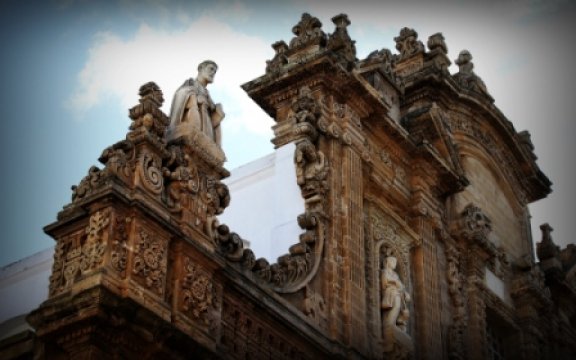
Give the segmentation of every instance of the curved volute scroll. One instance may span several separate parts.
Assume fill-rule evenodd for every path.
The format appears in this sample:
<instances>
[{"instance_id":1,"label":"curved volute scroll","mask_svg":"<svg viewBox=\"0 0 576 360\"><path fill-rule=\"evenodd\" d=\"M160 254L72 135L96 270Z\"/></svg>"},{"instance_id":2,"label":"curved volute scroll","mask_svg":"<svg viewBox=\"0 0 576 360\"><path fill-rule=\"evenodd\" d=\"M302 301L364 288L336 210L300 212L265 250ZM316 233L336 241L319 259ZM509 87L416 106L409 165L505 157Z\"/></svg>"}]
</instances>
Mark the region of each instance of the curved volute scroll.
<instances>
[{"instance_id":1,"label":"curved volute scroll","mask_svg":"<svg viewBox=\"0 0 576 360\"><path fill-rule=\"evenodd\" d=\"M324 196L328 189L327 179L329 170L328 159L318 146L319 134L323 131L317 126L322 116L320 107L309 88L305 86L299 89L298 95L291 105L287 121L292 124L292 137L296 147L294 157L297 182L301 189L302 195L305 201L305 213L298 216L298 224L305 231L300 236L299 242L289 248L289 253L278 258L277 263L273 264L262 258L256 260L253 252L249 249L244 249L242 239L235 233L231 233L227 225L220 225L216 231L215 238L220 250L230 260L241 264L244 269L252 272L259 278L270 284L274 290L280 293L291 293L301 290L308 284L318 271L325 241L325 227Z\"/></svg>"}]
</instances>

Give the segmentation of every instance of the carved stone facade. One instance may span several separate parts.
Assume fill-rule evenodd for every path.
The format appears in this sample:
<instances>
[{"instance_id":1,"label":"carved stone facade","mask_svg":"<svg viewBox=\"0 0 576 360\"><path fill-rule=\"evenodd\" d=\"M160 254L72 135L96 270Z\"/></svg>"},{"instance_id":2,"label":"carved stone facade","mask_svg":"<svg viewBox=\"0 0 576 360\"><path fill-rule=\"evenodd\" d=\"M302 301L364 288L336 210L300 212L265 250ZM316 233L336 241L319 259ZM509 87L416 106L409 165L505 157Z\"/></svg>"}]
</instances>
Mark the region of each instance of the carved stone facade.
<instances>
[{"instance_id":1,"label":"carved stone facade","mask_svg":"<svg viewBox=\"0 0 576 360\"><path fill-rule=\"evenodd\" d=\"M93 167L73 191L72 201L45 230L57 241L49 298L27 318L36 330L35 358L147 358L298 359L493 359L497 358L554 359L576 357L576 251L573 245L561 251L553 243L548 225L534 259L527 204L549 195L552 185L536 164L532 148L495 106L482 80L474 73L470 52L462 51L456 61L460 72L449 74L446 39L439 32L428 39L427 50L414 29L404 28L395 39L397 54L387 49L376 50L365 59L357 59L354 42L348 34L349 18L342 14L333 17L334 31L328 34L318 19L305 13L288 44L282 40L273 45L276 55L266 63L263 76L243 85L244 90L275 120L273 143L278 147L291 143L295 144L294 164L306 211L297 218L303 233L277 262L271 264L244 246L242 238L216 219L231 201L227 187L220 181L228 175L220 157L202 147L195 135L167 139L168 118L160 109L163 94L153 82L140 88L141 103L129 111L133 122L125 139L102 152L103 169Z\"/></svg>"}]
</instances>

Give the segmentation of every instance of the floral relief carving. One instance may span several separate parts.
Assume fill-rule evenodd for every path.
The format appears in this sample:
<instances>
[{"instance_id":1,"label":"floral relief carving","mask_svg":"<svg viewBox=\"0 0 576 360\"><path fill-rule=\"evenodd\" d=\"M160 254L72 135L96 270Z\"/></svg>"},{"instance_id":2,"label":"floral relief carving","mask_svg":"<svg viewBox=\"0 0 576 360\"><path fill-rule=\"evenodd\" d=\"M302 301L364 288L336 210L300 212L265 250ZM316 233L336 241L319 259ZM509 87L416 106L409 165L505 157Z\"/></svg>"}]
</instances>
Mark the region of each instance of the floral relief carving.
<instances>
[{"instance_id":1,"label":"floral relief carving","mask_svg":"<svg viewBox=\"0 0 576 360\"><path fill-rule=\"evenodd\" d=\"M184 278L182 282L181 297L181 310L186 313L194 319L202 320L205 325L210 325L214 319L211 310L217 307L217 299L211 275L206 272L198 265L193 263L189 257L184 257Z\"/></svg>"},{"instance_id":2,"label":"floral relief carving","mask_svg":"<svg viewBox=\"0 0 576 360\"><path fill-rule=\"evenodd\" d=\"M83 273L93 269L101 264L106 247L106 242L104 236L104 230L109 223L109 218L99 211L90 217L89 225L86 229L87 238L86 241L82 247L82 256L80 262L80 268Z\"/></svg>"},{"instance_id":3,"label":"floral relief carving","mask_svg":"<svg viewBox=\"0 0 576 360\"><path fill-rule=\"evenodd\" d=\"M130 218L125 218L115 217L114 239L112 243L111 256L111 263L112 267L124 277L127 264L128 250L128 246L127 242L128 240L127 225L130 221Z\"/></svg>"},{"instance_id":4,"label":"floral relief carving","mask_svg":"<svg viewBox=\"0 0 576 360\"><path fill-rule=\"evenodd\" d=\"M140 228L138 232L138 240L136 246L134 258L134 263L132 271L134 274L139 276L143 279L146 286L159 295L164 294L164 288L166 272L167 252L167 246L166 242L159 238L153 238L145 229Z\"/></svg>"}]
</instances>

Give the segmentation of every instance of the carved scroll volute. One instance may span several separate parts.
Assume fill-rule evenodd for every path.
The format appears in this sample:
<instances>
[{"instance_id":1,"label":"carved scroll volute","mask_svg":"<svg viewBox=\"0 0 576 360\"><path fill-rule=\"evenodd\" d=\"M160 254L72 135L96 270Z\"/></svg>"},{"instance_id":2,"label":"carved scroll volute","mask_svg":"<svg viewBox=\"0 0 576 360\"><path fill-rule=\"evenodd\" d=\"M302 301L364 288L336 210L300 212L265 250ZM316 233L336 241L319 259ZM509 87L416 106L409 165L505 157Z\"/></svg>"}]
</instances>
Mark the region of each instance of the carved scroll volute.
<instances>
[{"instance_id":1,"label":"carved scroll volute","mask_svg":"<svg viewBox=\"0 0 576 360\"><path fill-rule=\"evenodd\" d=\"M271 264L265 259L256 259L251 250L243 248L243 242L238 234L232 233L225 224L214 228L215 239L219 252L224 254L228 260L237 263L280 293L293 293L303 289L314 277L318 271L324 248L326 220L324 205L324 196L328 190L328 180L329 171L328 159L320 148L320 136L325 131L319 128L319 122L323 121L322 108L313 91L308 86L302 86L297 93L291 92L283 96L291 96L293 99L285 98L277 101L279 118L275 129L277 146L292 142L296 145L294 159L297 181L305 201L305 212L298 217L298 224L304 231L299 238L299 242L289 248L288 254L279 257L277 263Z\"/></svg>"},{"instance_id":2,"label":"carved scroll volute","mask_svg":"<svg viewBox=\"0 0 576 360\"><path fill-rule=\"evenodd\" d=\"M130 131L126 137L127 140L134 149L133 160L134 158L133 166L135 174L134 179L134 187L139 188L158 200L163 190L162 161L169 156L168 154L164 137L169 120L167 116L159 109L164 100L162 93L158 86L153 83L147 83L140 88L140 97L139 104L130 109L130 117L133 121L130 127Z\"/></svg>"}]
</instances>

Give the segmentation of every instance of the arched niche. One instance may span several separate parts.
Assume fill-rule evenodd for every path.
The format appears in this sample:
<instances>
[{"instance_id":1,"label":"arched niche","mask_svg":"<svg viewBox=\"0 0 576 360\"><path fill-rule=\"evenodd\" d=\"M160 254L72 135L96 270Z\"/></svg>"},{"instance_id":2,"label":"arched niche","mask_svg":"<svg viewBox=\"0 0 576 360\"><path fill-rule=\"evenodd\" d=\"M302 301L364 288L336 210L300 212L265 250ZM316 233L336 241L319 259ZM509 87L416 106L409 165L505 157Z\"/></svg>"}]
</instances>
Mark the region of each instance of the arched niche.
<instances>
[{"instance_id":1,"label":"arched niche","mask_svg":"<svg viewBox=\"0 0 576 360\"><path fill-rule=\"evenodd\" d=\"M521 204L519 193L518 184L511 184L511 180L500 167L507 165L498 163L482 148L472 142L468 141L459 144L461 163L467 178L470 183L463 191L452 196L450 203L452 218L457 219L465 207L472 204L482 209L491 221L492 225L491 240L497 247L501 247L514 258L518 258L526 254L527 248L526 226L525 221L526 207Z\"/></svg>"}]
</instances>

